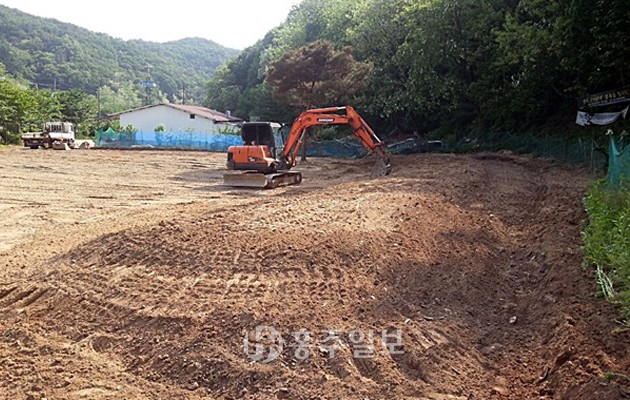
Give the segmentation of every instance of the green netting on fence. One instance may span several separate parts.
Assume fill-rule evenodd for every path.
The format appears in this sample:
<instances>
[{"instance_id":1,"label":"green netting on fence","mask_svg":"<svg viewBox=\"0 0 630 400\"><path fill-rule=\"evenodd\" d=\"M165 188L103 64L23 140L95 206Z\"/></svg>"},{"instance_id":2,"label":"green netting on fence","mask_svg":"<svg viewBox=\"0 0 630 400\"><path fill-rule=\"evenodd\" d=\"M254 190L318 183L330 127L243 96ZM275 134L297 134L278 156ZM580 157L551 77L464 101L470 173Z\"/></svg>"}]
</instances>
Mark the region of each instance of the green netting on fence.
<instances>
[{"instance_id":1,"label":"green netting on fence","mask_svg":"<svg viewBox=\"0 0 630 400\"><path fill-rule=\"evenodd\" d=\"M536 135L530 134L494 133L472 135L447 146L447 150L458 152L487 151L509 150L519 154L530 154L534 156L553 159L561 162L586 166L594 170L605 168L607 163L607 146L605 136L598 138L579 138L567 136Z\"/></svg>"},{"instance_id":2,"label":"green netting on fence","mask_svg":"<svg viewBox=\"0 0 630 400\"><path fill-rule=\"evenodd\" d=\"M610 186L617 186L624 180L630 179L630 153L629 146L623 144L622 141L617 141L611 135L610 139L609 154L609 168L608 177Z\"/></svg>"}]
</instances>

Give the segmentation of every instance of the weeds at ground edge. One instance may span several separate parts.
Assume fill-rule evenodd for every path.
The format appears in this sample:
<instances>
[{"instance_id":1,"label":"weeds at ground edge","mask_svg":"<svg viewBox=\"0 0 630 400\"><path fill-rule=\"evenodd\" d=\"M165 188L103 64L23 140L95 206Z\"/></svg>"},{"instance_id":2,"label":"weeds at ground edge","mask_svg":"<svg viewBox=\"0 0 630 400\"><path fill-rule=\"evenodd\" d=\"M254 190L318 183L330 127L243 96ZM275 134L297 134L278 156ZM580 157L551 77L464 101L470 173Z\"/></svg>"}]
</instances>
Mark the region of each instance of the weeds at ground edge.
<instances>
[{"instance_id":1,"label":"weeds at ground edge","mask_svg":"<svg viewBox=\"0 0 630 400\"><path fill-rule=\"evenodd\" d=\"M585 266L595 266L597 273L598 290L619 308L627 324L630 319L630 186L624 185L620 188L612 188L608 187L605 180L598 180L591 187L585 198L584 204L588 215L588 222L582 233Z\"/></svg>"}]
</instances>

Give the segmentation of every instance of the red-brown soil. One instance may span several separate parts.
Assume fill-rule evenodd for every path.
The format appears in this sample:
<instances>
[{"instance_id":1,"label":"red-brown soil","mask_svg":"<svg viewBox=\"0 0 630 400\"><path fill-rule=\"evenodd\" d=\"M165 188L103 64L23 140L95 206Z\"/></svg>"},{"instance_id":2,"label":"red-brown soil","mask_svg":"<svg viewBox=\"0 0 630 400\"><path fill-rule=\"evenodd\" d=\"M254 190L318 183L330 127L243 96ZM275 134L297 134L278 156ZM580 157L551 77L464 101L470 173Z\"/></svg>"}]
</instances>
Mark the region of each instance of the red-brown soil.
<instances>
[{"instance_id":1,"label":"red-brown soil","mask_svg":"<svg viewBox=\"0 0 630 400\"><path fill-rule=\"evenodd\" d=\"M264 191L224 188L220 184L224 155L186 152L82 151L61 152L0 149L0 399L470 399L630 399L630 383L622 377L609 382L603 378L607 371L627 375L630 370L630 333L615 322L615 310L596 295L592 270L581 268L580 225L585 217L581 201L592 176L580 169L508 154L394 156L392 176L369 179L370 160L313 159L303 167L303 185ZM255 328L260 325L273 326L285 340L283 352L271 363L254 362L245 354L244 343L255 346ZM372 358L356 358L347 334L354 329L376 333ZM382 330L402 333L401 354L390 355L379 336ZM290 334L302 330L313 332L305 361ZM338 347L333 355L324 346L324 330L339 330Z\"/></svg>"}]
</instances>

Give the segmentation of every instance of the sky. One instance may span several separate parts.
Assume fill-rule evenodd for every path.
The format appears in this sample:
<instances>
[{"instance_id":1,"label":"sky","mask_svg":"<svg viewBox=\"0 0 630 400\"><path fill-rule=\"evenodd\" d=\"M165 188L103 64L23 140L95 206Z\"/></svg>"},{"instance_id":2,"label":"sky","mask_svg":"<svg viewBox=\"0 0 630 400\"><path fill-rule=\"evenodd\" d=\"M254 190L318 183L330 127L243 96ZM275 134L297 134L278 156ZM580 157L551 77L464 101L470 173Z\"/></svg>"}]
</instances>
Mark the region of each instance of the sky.
<instances>
[{"instance_id":1,"label":"sky","mask_svg":"<svg viewBox=\"0 0 630 400\"><path fill-rule=\"evenodd\" d=\"M212 40L226 47L241 49L252 45L270 30L284 22L292 6L299 4L301 0L214 0L198 1L182 0L178 1L114 0L79 1L75 0L0 0L0 4L38 16L52 18L69 23L97 32L101 32L120 39L142 39L148 41L163 42L176 40L188 37L199 37Z\"/></svg>"}]
</instances>

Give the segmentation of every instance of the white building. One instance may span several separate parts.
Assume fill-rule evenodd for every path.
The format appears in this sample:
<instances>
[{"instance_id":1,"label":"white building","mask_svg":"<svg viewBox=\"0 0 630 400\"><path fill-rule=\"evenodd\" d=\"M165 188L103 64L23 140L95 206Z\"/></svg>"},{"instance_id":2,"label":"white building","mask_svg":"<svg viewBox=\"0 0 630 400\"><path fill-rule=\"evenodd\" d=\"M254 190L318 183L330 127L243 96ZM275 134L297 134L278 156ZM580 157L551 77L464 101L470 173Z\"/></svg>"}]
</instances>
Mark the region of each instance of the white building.
<instances>
[{"instance_id":1,"label":"white building","mask_svg":"<svg viewBox=\"0 0 630 400\"><path fill-rule=\"evenodd\" d=\"M183 105L165 103L146 106L110 115L113 118L118 117L120 122L121 127L131 126L141 132L153 132L157 131L172 132L218 133L227 129L237 129L236 126L241 120L224 113L199 106Z\"/></svg>"}]
</instances>

